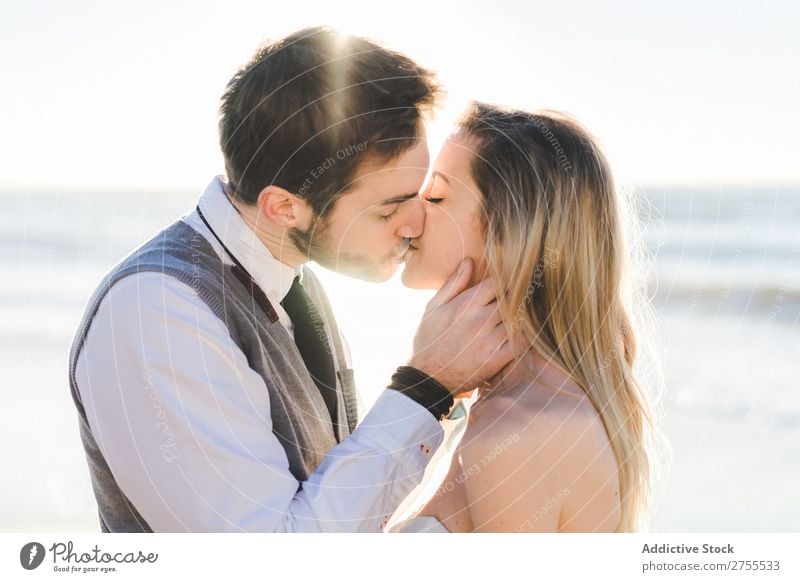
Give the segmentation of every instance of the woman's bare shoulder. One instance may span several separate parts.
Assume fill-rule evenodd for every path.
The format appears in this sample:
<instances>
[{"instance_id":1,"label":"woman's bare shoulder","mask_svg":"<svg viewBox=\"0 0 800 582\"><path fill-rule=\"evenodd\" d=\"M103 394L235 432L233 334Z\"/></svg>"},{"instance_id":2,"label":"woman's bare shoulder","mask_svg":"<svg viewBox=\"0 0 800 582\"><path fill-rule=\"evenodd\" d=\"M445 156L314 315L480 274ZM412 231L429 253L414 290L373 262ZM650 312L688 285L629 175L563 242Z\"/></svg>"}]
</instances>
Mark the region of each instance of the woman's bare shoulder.
<instances>
[{"instance_id":1,"label":"woman's bare shoulder","mask_svg":"<svg viewBox=\"0 0 800 582\"><path fill-rule=\"evenodd\" d=\"M588 397L576 386L554 388L553 386L530 381L519 382L512 386L500 386L478 399L471 408L465 435L477 436L490 434L494 436L511 430L532 444L545 444L540 440L553 441L550 437L557 433L562 436L574 436L576 431L582 433L588 430L595 432L602 422Z\"/></svg>"},{"instance_id":2,"label":"woman's bare shoulder","mask_svg":"<svg viewBox=\"0 0 800 582\"><path fill-rule=\"evenodd\" d=\"M467 426L459 447L462 466L480 467L484 481L472 480L472 496L498 499L496 494L502 490L504 499L518 499L512 514L538 513L540 507L549 507L551 512L532 525L531 530L554 531L559 530L564 507L574 504L576 497L584 497L595 483L615 477L617 468L601 418L583 391L553 389L533 382L503 387L482 397L472 405ZM500 511L500 517L512 509L492 507Z\"/></svg>"}]
</instances>

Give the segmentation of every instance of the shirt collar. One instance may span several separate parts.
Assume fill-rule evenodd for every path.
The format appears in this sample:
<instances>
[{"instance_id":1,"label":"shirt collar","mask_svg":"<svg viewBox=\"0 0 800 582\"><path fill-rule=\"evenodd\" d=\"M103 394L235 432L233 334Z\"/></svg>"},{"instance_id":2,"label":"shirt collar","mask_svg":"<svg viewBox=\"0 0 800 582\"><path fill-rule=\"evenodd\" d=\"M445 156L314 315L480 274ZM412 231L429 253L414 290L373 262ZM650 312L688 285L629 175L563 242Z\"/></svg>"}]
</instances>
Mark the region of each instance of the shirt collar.
<instances>
[{"instance_id":1,"label":"shirt collar","mask_svg":"<svg viewBox=\"0 0 800 582\"><path fill-rule=\"evenodd\" d=\"M269 250L242 218L225 193L225 182L221 176L215 176L199 200L198 204L208 222L228 249L249 273L271 300L281 302L290 290L295 277L302 279L302 265L293 268L279 261Z\"/></svg>"}]
</instances>

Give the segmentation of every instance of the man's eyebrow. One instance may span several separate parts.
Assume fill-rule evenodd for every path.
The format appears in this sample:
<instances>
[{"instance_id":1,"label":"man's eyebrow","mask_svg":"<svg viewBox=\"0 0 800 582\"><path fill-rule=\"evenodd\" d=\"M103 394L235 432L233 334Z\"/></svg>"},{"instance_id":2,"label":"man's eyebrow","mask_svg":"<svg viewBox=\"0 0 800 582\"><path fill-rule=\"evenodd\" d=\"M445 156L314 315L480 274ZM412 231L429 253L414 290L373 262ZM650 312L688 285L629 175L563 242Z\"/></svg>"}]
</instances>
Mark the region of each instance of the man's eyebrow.
<instances>
[{"instance_id":1,"label":"man's eyebrow","mask_svg":"<svg viewBox=\"0 0 800 582\"><path fill-rule=\"evenodd\" d=\"M413 193L405 194L388 199L378 203L378 206L388 206L388 205L401 203L412 199L418 196L418 191Z\"/></svg>"}]
</instances>

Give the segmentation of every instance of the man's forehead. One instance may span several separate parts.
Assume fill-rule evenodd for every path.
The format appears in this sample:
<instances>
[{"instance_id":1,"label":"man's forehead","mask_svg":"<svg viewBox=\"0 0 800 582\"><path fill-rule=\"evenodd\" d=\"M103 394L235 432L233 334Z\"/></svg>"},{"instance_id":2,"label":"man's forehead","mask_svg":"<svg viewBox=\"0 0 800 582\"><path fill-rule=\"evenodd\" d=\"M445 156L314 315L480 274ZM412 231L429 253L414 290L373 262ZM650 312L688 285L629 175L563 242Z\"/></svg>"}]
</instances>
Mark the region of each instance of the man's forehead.
<instances>
[{"instance_id":1,"label":"man's forehead","mask_svg":"<svg viewBox=\"0 0 800 582\"><path fill-rule=\"evenodd\" d=\"M424 153L417 152L412 156L401 155L385 164L373 164L361 171L353 183L350 194L353 198L353 202L359 201L365 204L394 203L394 198L416 196L429 170L429 159L426 146Z\"/></svg>"},{"instance_id":2,"label":"man's forehead","mask_svg":"<svg viewBox=\"0 0 800 582\"><path fill-rule=\"evenodd\" d=\"M430 161L430 155L427 140L423 138L417 138L410 147L404 150L390 160L382 159L371 159L367 158L364 163L358 171L358 176L366 178L375 177L379 179L387 174L406 172L412 173L415 171L427 171Z\"/></svg>"}]
</instances>

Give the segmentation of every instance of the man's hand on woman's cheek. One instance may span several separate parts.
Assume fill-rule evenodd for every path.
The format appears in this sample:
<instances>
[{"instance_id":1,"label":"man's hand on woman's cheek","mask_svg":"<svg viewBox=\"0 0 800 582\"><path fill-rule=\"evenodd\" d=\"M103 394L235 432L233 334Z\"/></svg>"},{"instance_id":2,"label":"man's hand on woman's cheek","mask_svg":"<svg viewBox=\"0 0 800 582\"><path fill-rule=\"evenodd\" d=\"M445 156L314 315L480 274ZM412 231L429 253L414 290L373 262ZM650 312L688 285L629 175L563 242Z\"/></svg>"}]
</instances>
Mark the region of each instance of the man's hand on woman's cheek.
<instances>
[{"instance_id":1,"label":"man's hand on woman's cheek","mask_svg":"<svg viewBox=\"0 0 800 582\"><path fill-rule=\"evenodd\" d=\"M492 280L487 279L466 290L466 286L470 280L474 266L470 259L465 259L428 304L414 339L413 353L408 364L437 380L455 396L472 390L496 374L513 359L513 355L501 317Z\"/></svg>"}]
</instances>

